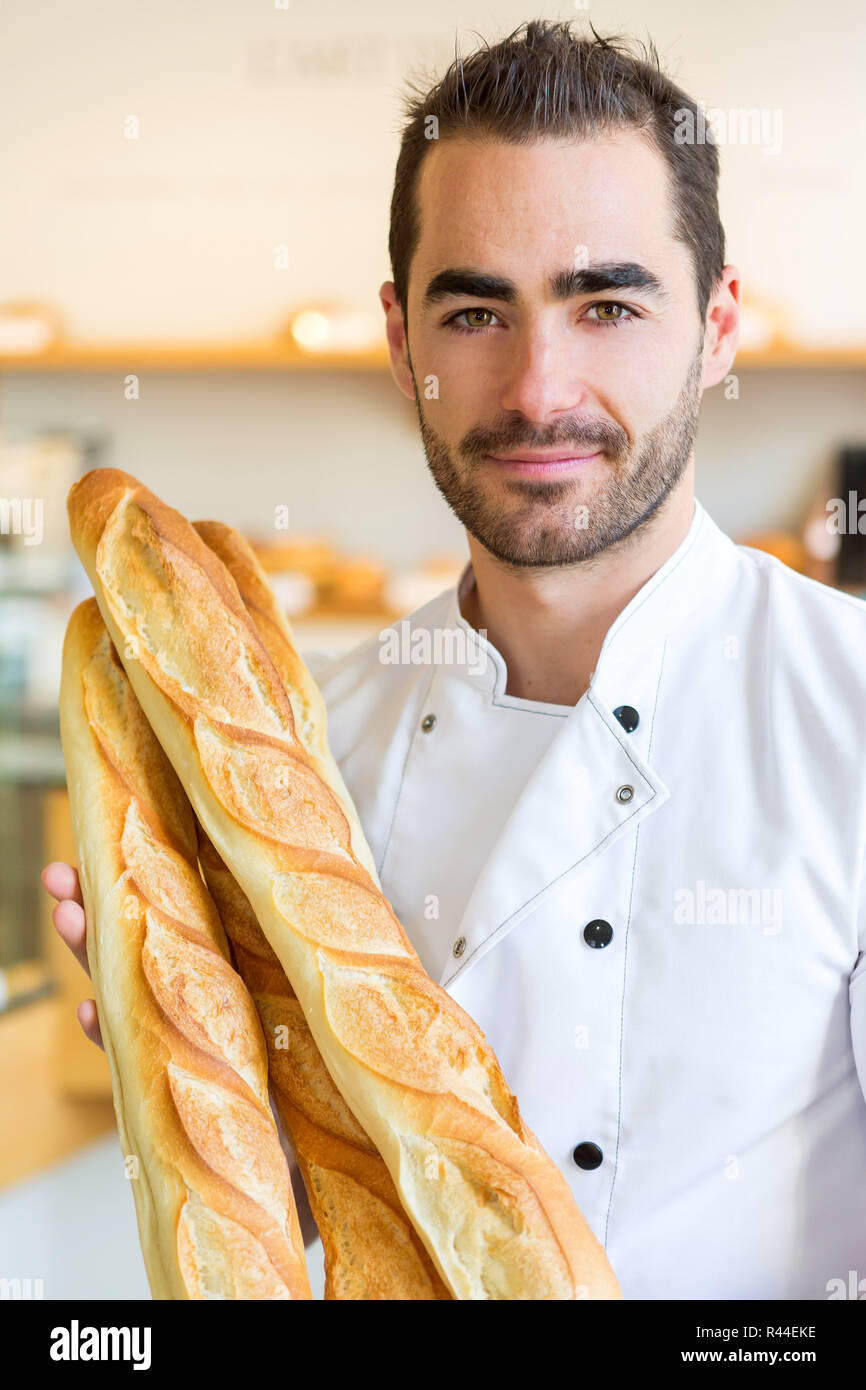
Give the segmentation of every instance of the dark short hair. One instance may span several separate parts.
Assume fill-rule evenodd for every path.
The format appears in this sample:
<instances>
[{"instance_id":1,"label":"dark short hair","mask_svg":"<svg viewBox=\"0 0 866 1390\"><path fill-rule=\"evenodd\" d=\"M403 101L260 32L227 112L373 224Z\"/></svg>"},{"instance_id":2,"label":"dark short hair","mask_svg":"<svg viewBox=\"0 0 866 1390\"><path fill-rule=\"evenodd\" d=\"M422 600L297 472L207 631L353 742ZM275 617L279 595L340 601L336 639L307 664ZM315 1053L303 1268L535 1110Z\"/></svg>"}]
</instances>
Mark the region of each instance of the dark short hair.
<instances>
[{"instance_id":1,"label":"dark short hair","mask_svg":"<svg viewBox=\"0 0 866 1390\"><path fill-rule=\"evenodd\" d=\"M429 132L434 129L439 140L462 135L524 145L549 137L580 139L631 128L641 129L667 162L671 175L675 236L692 251L698 305L701 321L724 268L725 240L718 208L719 155L713 140L680 143L677 131L699 128L698 104L661 72L656 46L618 37L601 38L591 26L592 38L576 36L569 21L530 20L493 46L485 44L465 59L458 56L438 82L427 92L411 81L404 102L404 122L390 211L389 251L396 294L406 316L410 264L418 245L420 230L416 193L421 165L432 144Z\"/></svg>"}]
</instances>

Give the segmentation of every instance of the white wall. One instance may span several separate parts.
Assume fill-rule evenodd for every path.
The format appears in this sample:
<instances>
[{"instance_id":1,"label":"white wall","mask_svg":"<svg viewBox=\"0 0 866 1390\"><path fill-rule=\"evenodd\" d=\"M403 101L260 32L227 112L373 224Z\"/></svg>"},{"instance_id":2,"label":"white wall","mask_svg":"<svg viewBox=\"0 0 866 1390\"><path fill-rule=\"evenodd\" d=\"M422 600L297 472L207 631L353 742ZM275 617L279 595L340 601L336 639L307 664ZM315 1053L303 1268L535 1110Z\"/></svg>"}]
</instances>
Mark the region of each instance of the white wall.
<instances>
[{"instance_id":1,"label":"white wall","mask_svg":"<svg viewBox=\"0 0 866 1390\"><path fill-rule=\"evenodd\" d=\"M57 300L74 335L89 338L271 334L298 301L326 293L375 310L378 285L387 277L387 218L400 121L399 97L406 71L428 61L440 67L453 56L456 29L464 53L475 45L473 29L494 40L534 15L591 20L603 32L623 30L655 38L670 74L706 105L782 111L782 151L737 144L722 147L722 205L732 256L754 289L789 300L797 323L816 337L861 337L866 319L866 282L856 273L838 285L832 272L859 265L866 212L860 91L866 39L866 11L859 0L790 0L782 5L729 0L723 5L683 5L680 0L595 0L590 9L521 0L469 5L451 0L409 5L403 0L322 0L277 11L272 0L156 0L118 5L115 0L83 0L67 5L5 0L0 11L0 126L5 131L0 176L4 197L0 299L34 293ZM291 248L290 269L274 270L272 251L277 242ZM138 141L122 137L127 114L141 122Z\"/></svg>"},{"instance_id":2,"label":"white wall","mask_svg":"<svg viewBox=\"0 0 866 1390\"><path fill-rule=\"evenodd\" d=\"M0 298L49 297L59 303L71 333L80 338L239 337L274 333L297 302L321 295L378 311L377 288L388 275L387 224L404 74L425 60L441 66L453 55L455 26L464 52L474 46L473 28L494 39L533 15L590 17L598 29L653 36L672 75L707 104L782 110L782 150L773 156L750 146L723 146L722 206L731 256L754 291L784 298L804 332L837 341L866 332L866 282L857 273L866 218L860 98L866 15L858 0L762 6L744 0L702 9L668 1L594 4L589 12L548 4L406 5L398 0L370 0L362 8L328 1L276 11L271 0L187 0L118 5L110 0L50 6L7 0L0 11L0 123L8 135L0 161L4 198ZM119 374L10 374L0 380L0 426L84 425L112 436L107 462L129 469L190 514L219 516L249 529L268 529L276 502L288 502L298 530L327 530L351 550L373 549L393 565L409 564L428 551L463 545L462 533L427 477L414 411L386 374L147 374L139 402L126 402ZM698 452L698 495L731 532L796 523L809 499L817 466L835 445L866 435L866 372L742 373L739 401L725 401L718 387L706 398ZM285 240L293 250L288 271L273 269L272 247ZM141 120L141 139L123 140L122 120L131 113Z\"/></svg>"}]
</instances>

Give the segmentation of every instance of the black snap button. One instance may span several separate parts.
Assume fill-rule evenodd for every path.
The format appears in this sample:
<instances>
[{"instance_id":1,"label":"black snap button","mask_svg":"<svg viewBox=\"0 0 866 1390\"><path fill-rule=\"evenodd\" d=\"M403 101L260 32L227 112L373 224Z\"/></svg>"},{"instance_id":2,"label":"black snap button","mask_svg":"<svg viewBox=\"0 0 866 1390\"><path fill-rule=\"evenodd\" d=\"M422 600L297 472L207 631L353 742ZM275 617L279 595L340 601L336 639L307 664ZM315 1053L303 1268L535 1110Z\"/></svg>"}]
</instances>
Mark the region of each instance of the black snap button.
<instances>
[{"instance_id":1,"label":"black snap button","mask_svg":"<svg viewBox=\"0 0 866 1390\"><path fill-rule=\"evenodd\" d=\"M594 919L585 926L583 933L584 939L589 946L596 949L606 947L613 938L613 930L609 922L603 919Z\"/></svg>"},{"instance_id":2,"label":"black snap button","mask_svg":"<svg viewBox=\"0 0 866 1390\"><path fill-rule=\"evenodd\" d=\"M424 732L430 732L435 726L437 722L437 718L435 714L429 714L422 719L421 727Z\"/></svg>"},{"instance_id":3,"label":"black snap button","mask_svg":"<svg viewBox=\"0 0 866 1390\"><path fill-rule=\"evenodd\" d=\"M573 1158L577 1166L585 1170L594 1170L603 1162L603 1151L593 1142L585 1141L576 1146L573 1152Z\"/></svg>"},{"instance_id":4,"label":"black snap button","mask_svg":"<svg viewBox=\"0 0 866 1390\"><path fill-rule=\"evenodd\" d=\"M638 711L629 705L624 705L614 709L614 715L621 724L627 733L631 733L637 728L640 721L640 717Z\"/></svg>"}]
</instances>

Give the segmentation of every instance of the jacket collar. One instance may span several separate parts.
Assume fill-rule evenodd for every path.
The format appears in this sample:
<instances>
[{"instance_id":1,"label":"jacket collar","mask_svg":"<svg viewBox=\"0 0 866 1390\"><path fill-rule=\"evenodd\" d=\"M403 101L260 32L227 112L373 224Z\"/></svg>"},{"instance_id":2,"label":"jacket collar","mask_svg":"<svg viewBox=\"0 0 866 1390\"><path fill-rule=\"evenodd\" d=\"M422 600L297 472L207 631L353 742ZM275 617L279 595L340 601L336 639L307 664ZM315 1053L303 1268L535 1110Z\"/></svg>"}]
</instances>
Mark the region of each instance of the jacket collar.
<instances>
[{"instance_id":1,"label":"jacket collar","mask_svg":"<svg viewBox=\"0 0 866 1390\"><path fill-rule=\"evenodd\" d=\"M692 522L680 546L638 592L608 630L588 689L568 714L514 806L476 882L453 938L464 942L459 956L451 958L439 982L448 986L522 921L566 875L576 874L608 846L664 803L671 793L651 765L650 753L667 638L708 595L731 581L737 561L737 548L696 500ZM502 655L463 619L458 602L473 581L470 562L449 595L448 624L465 629L468 658L448 666L448 678L469 679L476 689L487 688L495 703L510 704L505 692L507 672ZM641 718L637 729L628 734L613 711L624 704L636 708ZM486 669L479 675L478 653L485 649L489 658ZM623 787L631 789L624 802L618 794Z\"/></svg>"},{"instance_id":2,"label":"jacket collar","mask_svg":"<svg viewBox=\"0 0 866 1390\"><path fill-rule=\"evenodd\" d=\"M644 653L657 647L698 605L704 596L725 581L737 563L737 546L717 525L697 498L689 530L675 551L638 591L607 632L591 682L593 688L602 682L609 687L620 675L639 664ZM499 651L464 619L460 606L475 582L471 561L467 561L455 586L447 594L447 625L465 632L467 660L454 663L454 672L471 678L476 686L486 684L497 700L505 695L507 668Z\"/></svg>"}]
</instances>

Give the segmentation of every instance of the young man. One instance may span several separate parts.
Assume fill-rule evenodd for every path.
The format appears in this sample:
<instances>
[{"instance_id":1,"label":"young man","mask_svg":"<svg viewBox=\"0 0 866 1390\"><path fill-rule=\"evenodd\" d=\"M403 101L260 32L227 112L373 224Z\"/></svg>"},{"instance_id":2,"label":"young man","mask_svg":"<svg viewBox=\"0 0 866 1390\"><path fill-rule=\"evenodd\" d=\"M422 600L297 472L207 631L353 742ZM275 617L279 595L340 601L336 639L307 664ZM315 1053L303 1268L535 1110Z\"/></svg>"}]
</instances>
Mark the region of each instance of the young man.
<instances>
[{"instance_id":1,"label":"young man","mask_svg":"<svg viewBox=\"0 0 866 1390\"><path fill-rule=\"evenodd\" d=\"M355 800L388 896L427 967L487 1033L528 1122L564 1173L629 1298L827 1298L866 1273L866 901L863 872L866 831L866 606L729 540L694 499L694 441L701 394L729 373L738 339L739 275L724 259L716 146L678 140L693 101L626 48L540 21L452 66L439 85L410 105L396 173L390 243L394 280L381 287L394 379L415 404L434 481L466 528L471 558L458 585L411 616L397 652L378 636L343 658L310 660L328 704L331 746ZM59 932L83 958L84 922L73 869L54 864L45 873ZM97 1029L92 1003L80 1009L89 1036Z\"/></svg>"}]
</instances>

